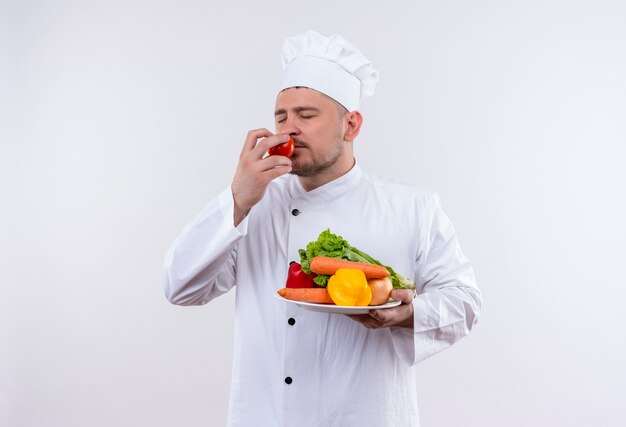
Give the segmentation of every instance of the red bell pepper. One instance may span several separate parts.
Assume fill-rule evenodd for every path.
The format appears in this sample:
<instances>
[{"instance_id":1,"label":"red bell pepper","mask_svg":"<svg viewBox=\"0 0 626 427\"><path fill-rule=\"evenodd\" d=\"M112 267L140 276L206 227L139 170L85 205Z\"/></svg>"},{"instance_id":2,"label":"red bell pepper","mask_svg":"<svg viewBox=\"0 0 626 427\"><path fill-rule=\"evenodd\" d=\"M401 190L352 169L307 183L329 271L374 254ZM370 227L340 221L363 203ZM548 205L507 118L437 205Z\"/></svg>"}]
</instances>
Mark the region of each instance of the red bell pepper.
<instances>
[{"instance_id":1,"label":"red bell pepper","mask_svg":"<svg viewBox=\"0 0 626 427\"><path fill-rule=\"evenodd\" d=\"M316 276L316 273L307 274L303 272L300 264L296 262L291 262L289 267L287 280L286 285L287 288L309 288L318 287L313 280Z\"/></svg>"}]
</instances>

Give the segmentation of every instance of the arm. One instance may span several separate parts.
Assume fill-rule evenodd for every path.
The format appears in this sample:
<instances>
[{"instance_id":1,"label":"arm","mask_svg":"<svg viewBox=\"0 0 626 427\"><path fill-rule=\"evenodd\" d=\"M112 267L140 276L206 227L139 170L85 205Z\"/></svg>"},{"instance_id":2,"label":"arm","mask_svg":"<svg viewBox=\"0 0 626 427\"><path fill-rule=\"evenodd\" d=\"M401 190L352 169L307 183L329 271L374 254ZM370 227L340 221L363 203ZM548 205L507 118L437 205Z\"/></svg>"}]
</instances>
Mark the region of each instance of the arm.
<instances>
[{"instance_id":1,"label":"arm","mask_svg":"<svg viewBox=\"0 0 626 427\"><path fill-rule=\"evenodd\" d=\"M420 222L418 251L416 259L416 284L418 293L412 303L413 329L393 327L392 333L396 350L402 359L413 365L447 348L468 334L477 322L481 307L481 295L477 287L472 267L468 259L463 255L454 229L450 221L441 208L438 196L434 195L426 199L422 208L425 214Z\"/></svg>"},{"instance_id":2,"label":"arm","mask_svg":"<svg viewBox=\"0 0 626 427\"><path fill-rule=\"evenodd\" d=\"M417 296L411 290L392 290L391 299L402 301L401 305L395 308L380 310L372 310L366 315L350 316L370 329L390 327L396 351L403 360L412 365L443 350L468 334L478 318L481 304L480 292L476 286L472 266L462 253L452 225L440 206L438 196L434 195L417 209L424 212L419 229L419 247L416 259L416 280Z\"/></svg>"},{"instance_id":3,"label":"arm","mask_svg":"<svg viewBox=\"0 0 626 427\"><path fill-rule=\"evenodd\" d=\"M259 129L249 132L245 141L231 188L225 190L208 204L195 220L186 227L167 253L163 273L163 284L166 296L171 303L182 305L196 305L205 304L214 298L230 290L235 284L236 243L247 234L247 216L253 206L261 200L269 183L274 179L290 171L291 161L286 157L281 156L263 157L270 147L285 142L287 135L272 135L267 129Z\"/></svg>"},{"instance_id":4,"label":"arm","mask_svg":"<svg viewBox=\"0 0 626 427\"><path fill-rule=\"evenodd\" d=\"M185 305L202 305L233 288L235 277L236 243L247 234L247 221L243 221L236 229L233 223L234 204L230 189L225 189L203 209L200 213L183 231L174 242L166 255L163 274L163 284L166 297L172 304Z\"/></svg>"}]
</instances>

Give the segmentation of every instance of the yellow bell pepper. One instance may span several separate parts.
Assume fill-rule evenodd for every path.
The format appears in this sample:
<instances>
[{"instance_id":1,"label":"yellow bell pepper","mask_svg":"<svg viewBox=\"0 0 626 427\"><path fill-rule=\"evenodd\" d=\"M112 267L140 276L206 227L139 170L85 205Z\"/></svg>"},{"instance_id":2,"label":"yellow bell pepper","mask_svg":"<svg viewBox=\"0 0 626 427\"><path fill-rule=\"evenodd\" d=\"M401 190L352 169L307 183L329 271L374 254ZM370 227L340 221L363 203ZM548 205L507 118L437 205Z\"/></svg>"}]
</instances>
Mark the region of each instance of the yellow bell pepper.
<instances>
[{"instance_id":1,"label":"yellow bell pepper","mask_svg":"<svg viewBox=\"0 0 626 427\"><path fill-rule=\"evenodd\" d=\"M335 304L339 306L368 306L372 298L372 294L365 275L361 270L349 268L340 268L329 279L327 286L328 293Z\"/></svg>"}]
</instances>

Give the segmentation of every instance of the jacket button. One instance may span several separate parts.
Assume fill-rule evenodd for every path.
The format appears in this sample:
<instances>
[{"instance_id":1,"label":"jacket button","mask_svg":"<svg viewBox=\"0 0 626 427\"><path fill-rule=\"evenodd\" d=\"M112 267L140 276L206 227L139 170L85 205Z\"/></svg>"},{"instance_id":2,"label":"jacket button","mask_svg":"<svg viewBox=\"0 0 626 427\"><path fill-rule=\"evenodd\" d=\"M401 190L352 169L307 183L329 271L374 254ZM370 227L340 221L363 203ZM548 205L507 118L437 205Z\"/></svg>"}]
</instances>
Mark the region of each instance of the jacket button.
<instances>
[{"instance_id":1,"label":"jacket button","mask_svg":"<svg viewBox=\"0 0 626 427\"><path fill-rule=\"evenodd\" d=\"M288 320L288 324L293 326L295 323L295 319L293 318L289 318Z\"/></svg>"},{"instance_id":2,"label":"jacket button","mask_svg":"<svg viewBox=\"0 0 626 427\"><path fill-rule=\"evenodd\" d=\"M290 377L286 377L284 381L285 381L286 384L291 384L292 382L292 378Z\"/></svg>"},{"instance_id":3,"label":"jacket button","mask_svg":"<svg viewBox=\"0 0 626 427\"><path fill-rule=\"evenodd\" d=\"M298 216L300 212L298 209L293 209L291 213L292 213L293 216Z\"/></svg>"}]
</instances>

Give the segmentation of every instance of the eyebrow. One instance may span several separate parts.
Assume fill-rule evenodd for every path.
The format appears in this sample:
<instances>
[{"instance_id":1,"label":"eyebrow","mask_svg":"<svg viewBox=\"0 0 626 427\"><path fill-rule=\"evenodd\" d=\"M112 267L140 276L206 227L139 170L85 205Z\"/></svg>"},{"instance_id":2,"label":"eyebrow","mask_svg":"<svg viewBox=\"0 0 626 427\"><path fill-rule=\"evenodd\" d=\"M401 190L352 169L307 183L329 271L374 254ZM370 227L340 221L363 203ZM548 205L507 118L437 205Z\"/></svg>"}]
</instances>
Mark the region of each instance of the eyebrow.
<instances>
[{"instance_id":1,"label":"eyebrow","mask_svg":"<svg viewBox=\"0 0 626 427\"><path fill-rule=\"evenodd\" d=\"M294 109L291 110L298 113L305 111L309 111L318 112L318 114L321 110L319 108L311 106L300 106L292 108ZM275 112L275 116L288 113L287 112L287 111L288 110L280 108L282 109L277 109Z\"/></svg>"}]
</instances>

